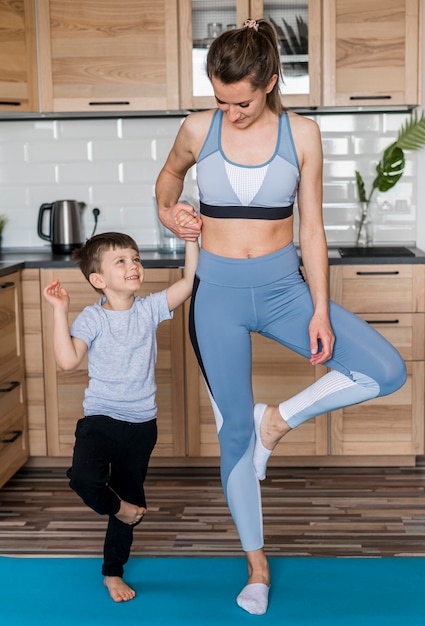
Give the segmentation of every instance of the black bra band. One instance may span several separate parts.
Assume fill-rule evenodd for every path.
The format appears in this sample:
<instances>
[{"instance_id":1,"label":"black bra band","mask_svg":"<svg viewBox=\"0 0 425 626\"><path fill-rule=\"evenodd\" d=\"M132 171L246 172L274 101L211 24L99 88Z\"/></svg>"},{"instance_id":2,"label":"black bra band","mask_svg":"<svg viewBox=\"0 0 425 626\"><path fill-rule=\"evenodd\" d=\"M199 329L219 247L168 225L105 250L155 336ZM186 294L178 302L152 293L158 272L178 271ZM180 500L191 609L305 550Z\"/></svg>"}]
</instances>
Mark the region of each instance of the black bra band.
<instances>
[{"instance_id":1,"label":"black bra band","mask_svg":"<svg viewBox=\"0 0 425 626\"><path fill-rule=\"evenodd\" d=\"M285 207L276 207L272 208L243 206L214 206L205 204L201 200L200 205L200 213L205 216L215 218L248 219L278 220L290 217L293 213L293 204Z\"/></svg>"}]
</instances>

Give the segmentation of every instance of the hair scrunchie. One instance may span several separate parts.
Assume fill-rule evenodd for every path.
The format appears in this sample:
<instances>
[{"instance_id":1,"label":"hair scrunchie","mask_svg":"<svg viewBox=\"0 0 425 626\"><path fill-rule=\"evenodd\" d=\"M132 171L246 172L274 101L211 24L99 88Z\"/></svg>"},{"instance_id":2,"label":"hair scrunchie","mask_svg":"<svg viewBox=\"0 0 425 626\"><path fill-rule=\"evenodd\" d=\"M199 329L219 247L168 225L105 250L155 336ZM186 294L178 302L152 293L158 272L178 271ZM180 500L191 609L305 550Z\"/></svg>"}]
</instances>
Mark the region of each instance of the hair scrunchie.
<instances>
[{"instance_id":1,"label":"hair scrunchie","mask_svg":"<svg viewBox=\"0 0 425 626\"><path fill-rule=\"evenodd\" d=\"M256 31L258 32L259 25L258 24L256 20L252 19L247 19L244 23L244 27L248 28L252 28Z\"/></svg>"}]
</instances>

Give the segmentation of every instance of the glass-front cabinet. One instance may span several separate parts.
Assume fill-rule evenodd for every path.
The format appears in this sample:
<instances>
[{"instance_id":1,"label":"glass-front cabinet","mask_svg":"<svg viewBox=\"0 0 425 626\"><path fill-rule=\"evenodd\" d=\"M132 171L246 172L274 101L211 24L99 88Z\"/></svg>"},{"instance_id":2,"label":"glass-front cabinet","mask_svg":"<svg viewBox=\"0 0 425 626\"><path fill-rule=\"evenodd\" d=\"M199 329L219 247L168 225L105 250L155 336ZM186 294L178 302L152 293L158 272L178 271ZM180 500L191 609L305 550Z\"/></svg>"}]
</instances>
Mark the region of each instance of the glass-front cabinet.
<instances>
[{"instance_id":1,"label":"glass-front cabinet","mask_svg":"<svg viewBox=\"0 0 425 626\"><path fill-rule=\"evenodd\" d=\"M294 107L315 106L320 105L321 83L321 2L317 0L294 0L287 2L272 0L184 0L179 3L179 20L181 51L181 107L188 109L203 109L215 106L212 87L205 71L205 62L209 46L215 37L225 30L241 26L247 18L264 18L270 20L275 27L279 41L283 74L281 88L284 106Z\"/></svg>"}]
</instances>

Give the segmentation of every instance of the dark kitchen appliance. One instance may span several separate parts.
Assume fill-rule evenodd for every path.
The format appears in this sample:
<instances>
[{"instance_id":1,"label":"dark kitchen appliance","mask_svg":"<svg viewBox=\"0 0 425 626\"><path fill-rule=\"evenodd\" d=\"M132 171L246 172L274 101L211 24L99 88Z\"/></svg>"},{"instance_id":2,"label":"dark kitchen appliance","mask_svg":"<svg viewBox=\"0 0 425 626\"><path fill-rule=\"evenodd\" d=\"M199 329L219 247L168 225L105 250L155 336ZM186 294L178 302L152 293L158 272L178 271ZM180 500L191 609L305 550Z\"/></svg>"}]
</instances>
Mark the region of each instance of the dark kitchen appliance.
<instances>
[{"instance_id":1,"label":"dark kitchen appliance","mask_svg":"<svg viewBox=\"0 0 425 626\"><path fill-rule=\"evenodd\" d=\"M82 212L86 205L84 202L79 202L75 200L59 200L52 203L45 203L40 206L38 218L38 235L43 239L51 242L52 250L53 254L69 254L76 248L80 247L84 242L84 232L82 218ZM46 233L44 227L47 220L45 217L46 213L49 218L49 227Z\"/></svg>"},{"instance_id":2,"label":"dark kitchen appliance","mask_svg":"<svg viewBox=\"0 0 425 626\"><path fill-rule=\"evenodd\" d=\"M370 247L340 247L338 250L342 257L354 257L358 258L371 257L413 257L415 256L414 252L403 246L372 246Z\"/></svg>"}]
</instances>

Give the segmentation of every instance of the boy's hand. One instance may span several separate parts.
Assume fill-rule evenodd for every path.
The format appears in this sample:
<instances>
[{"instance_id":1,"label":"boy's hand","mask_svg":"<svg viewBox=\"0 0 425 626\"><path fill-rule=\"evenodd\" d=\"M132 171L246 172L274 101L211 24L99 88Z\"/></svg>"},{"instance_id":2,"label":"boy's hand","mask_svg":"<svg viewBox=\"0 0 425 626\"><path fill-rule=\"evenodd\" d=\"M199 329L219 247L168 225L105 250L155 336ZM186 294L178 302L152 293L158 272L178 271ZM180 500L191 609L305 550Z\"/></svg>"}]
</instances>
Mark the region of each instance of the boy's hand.
<instances>
[{"instance_id":1,"label":"boy's hand","mask_svg":"<svg viewBox=\"0 0 425 626\"><path fill-rule=\"evenodd\" d=\"M178 210L175 216L175 220L177 225L182 226L193 226L198 224L201 220L193 207L187 204L187 208L183 208Z\"/></svg>"},{"instance_id":2,"label":"boy's hand","mask_svg":"<svg viewBox=\"0 0 425 626\"><path fill-rule=\"evenodd\" d=\"M195 210L194 207L184 202L178 202L170 211L167 221L163 221L164 225L177 235L181 239L188 241L197 241L198 238L201 232L202 224L202 220Z\"/></svg>"},{"instance_id":3,"label":"boy's hand","mask_svg":"<svg viewBox=\"0 0 425 626\"><path fill-rule=\"evenodd\" d=\"M69 297L68 293L60 284L59 280L55 280L55 281L45 287L43 291L43 295L47 302L49 302L53 308L64 309L62 310L68 311L69 305Z\"/></svg>"}]
</instances>

